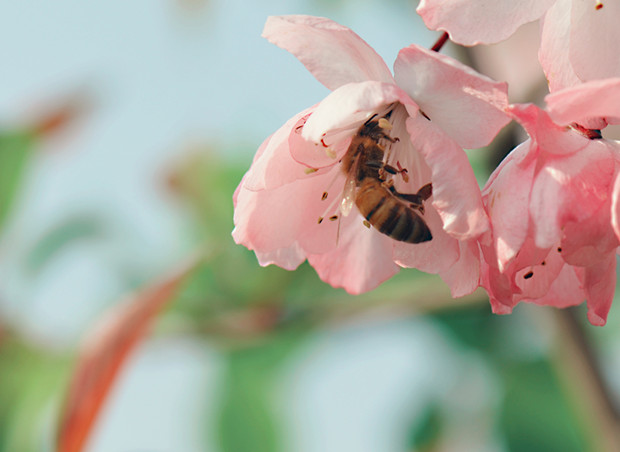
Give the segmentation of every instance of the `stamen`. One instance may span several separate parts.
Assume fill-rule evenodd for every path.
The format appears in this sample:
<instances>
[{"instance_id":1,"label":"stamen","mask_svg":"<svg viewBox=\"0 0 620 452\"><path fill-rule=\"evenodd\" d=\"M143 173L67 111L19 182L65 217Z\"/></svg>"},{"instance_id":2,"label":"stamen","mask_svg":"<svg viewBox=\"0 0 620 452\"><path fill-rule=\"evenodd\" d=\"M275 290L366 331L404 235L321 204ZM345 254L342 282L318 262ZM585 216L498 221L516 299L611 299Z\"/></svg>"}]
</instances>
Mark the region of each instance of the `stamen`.
<instances>
[{"instance_id":1,"label":"stamen","mask_svg":"<svg viewBox=\"0 0 620 452\"><path fill-rule=\"evenodd\" d=\"M341 176L341 172L339 171L335 171L334 174L333 178L332 178L327 187L325 192L323 192L322 196L322 200L324 200L327 198L329 190L337 179Z\"/></svg>"},{"instance_id":2,"label":"stamen","mask_svg":"<svg viewBox=\"0 0 620 452\"><path fill-rule=\"evenodd\" d=\"M371 225L370 224L367 220L363 220L363 225L368 228L370 229Z\"/></svg>"},{"instance_id":3,"label":"stamen","mask_svg":"<svg viewBox=\"0 0 620 452\"><path fill-rule=\"evenodd\" d=\"M337 155L335 151L329 147L326 147L325 150L326 155L331 158L334 159L338 158L337 157Z\"/></svg>"},{"instance_id":4,"label":"stamen","mask_svg":"<svg viewBox=\"0 0 620 452\"><path fill-rule=\"evenodd\" d=\"M337 211L337 206L340 200L340 198L336 196L332 201L326 208L320 218L319 224L322 222L325 217L330 217L330 218L337 215L330 215L330 213ZM327 198L326 194L328 193L324 191L324 198L321 199L325 199Z\"/></svg>"},{"instance_id":5,"label":"stamen","mask_svg":"<svg viewBox=\"0 0 620 452\"><path fill-rule=\"evenodd\" d=\"M572 129L580 133L586 137L592 140L597 139L602 139L602 135L600 130L596 129L588 129L576 123L574 123L570 125Z\"/></svg>"},{"instance_id":6,"label":"stamen","mask_svg":"<svg viewBox=\"0 0 620 452\"><path fill-rule=\"evenodd\" d=\"M318 169L316 168L307 168L303 170L306 175L308 175L318 171Z\"/></svg>"},{"instance_id":7,"label":"stamen","mask_svg":"<svg viewBox=\"0 0 620 452\"><path fill-rule=\"evenodd\" d=\"M338 219L338 215L333 215L330 217L329 218L330 221L334 221Z\"/></svg>"}]
</instances>

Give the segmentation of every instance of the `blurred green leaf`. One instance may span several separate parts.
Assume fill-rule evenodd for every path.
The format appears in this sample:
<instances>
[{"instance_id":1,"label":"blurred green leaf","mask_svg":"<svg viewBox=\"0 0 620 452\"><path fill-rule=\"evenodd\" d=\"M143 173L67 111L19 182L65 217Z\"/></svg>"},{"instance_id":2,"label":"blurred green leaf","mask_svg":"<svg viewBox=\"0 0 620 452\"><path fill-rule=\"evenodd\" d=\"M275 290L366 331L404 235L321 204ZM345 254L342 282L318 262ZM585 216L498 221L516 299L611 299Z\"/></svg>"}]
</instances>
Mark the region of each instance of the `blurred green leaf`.
<instances>
[{"instance_id":1,"label":"blurred green leaf","mask_svg":"<svg viewBox=\"0 0 620 452\"><path fill-rule=\"evenodd\" d=\"M26 269L34 274L38 272L49 263L58 252L71 243L77 240L95 238L102 235L102 222L98 217L82 215L66 219L60 224L48 231L41 239L36 242L28 256L25 265Z\"/></svg>"},{"instance_id":2,"label":"blurred green leaf","mask_svg":"<svg viewBox=\"0 0 620 452\"><path fill-rule=\"evenodd\" d=\"M549 362L541 361L513 364L502 369L505 387L505 397L502 410L501 423L510 452L575 452L587 450L586 445L581 433L580 426L563 393L560 385Z\"/></svg>"},{"instance_id":3,"label":"blurred green leaf","mask_svg":"<svg viewBox=\"0 0 620 452\"><path fill-rule=\"evenodd\" d=\"M68 359L61 358L43 350L36 350L26 344L10 339L5 339L0 346L0 452L30 452L39 451L45 434L42 430L44 425L45 408L50 406L59 390L68 370Z\"/></svg>"},{"instance_id":4,"label":"blurred green leaf","mask_svg":"<svg viewBox=\"0 0 620 452\"><path fill-rule=\"evenodd\" d=\"M0 135L0 229L4 226L12 206L17 195L20 184L24 176L28 161L33 151L35 142L35 136L33 133L21 132L2 132Z\"/></svg>"},{"instance_id":5,"label":"blurred green leaf","mask_svg":"<svg viewBox=\"0 0 620 452\"><path fill-rule=\"evenodd\" d=\"M410 449L419 452L430 452L436 449L439 440L443 432L443 421L440 410L439 404L435 403L431 403L425 407L425 411L421 414L421 419L416 419L417 422L411 432L411 436L408 444Z\"/></svg>"},{"instance_id":6,"label":"blurred green leaf","mask_svg":"<svg viewBox=\"0 0 620 452\"><path fill-rule=\"evenodd\" d=\"M482 350L490 351L494 346L492 338L496 335L507 318L498 316L492 313L488 305L480 305L478 306L447 310L435 313L430 317L438 323L447 328L450 332L458 341L464 345Z\"/></svg>"},{"instance_id":7,"label":"blurred green leaf","mask_svg":"<svg viewBox=\"0 0 620 452\"><path fill-rule=\"evenodd\" d=\"M528 335L528 325L518 323L528 319L515 314L508 316L498 316L491 313L488 305L441 312L431 315L433 319L449 331L460 344L477 349L482 353L488 363L495 368L504 389L504 394L499 425L511 452L526 452L580 451L585 450L585 439L579 423L548 357L523 353L514 353L511 347L519 336Z\"/></svg>"},{"instance_id":8,"label":"blurred green leaf","mask_svg":"<svg viewBox=\"0 0 620 452\"><path fill-rule=\"evenodd\" d=\"M229 351L227 366L223 379L220 411L217 423L218 429L217 435L223 452L276 452L282 450L281 440L283 433L281 427L276 404L277 384L277 374L281 371L282 365L293 350L297 349L306 336L304 331L298 329L294 330L281 331L266 338L264 342Z\"/></svg>"}]
</instances>

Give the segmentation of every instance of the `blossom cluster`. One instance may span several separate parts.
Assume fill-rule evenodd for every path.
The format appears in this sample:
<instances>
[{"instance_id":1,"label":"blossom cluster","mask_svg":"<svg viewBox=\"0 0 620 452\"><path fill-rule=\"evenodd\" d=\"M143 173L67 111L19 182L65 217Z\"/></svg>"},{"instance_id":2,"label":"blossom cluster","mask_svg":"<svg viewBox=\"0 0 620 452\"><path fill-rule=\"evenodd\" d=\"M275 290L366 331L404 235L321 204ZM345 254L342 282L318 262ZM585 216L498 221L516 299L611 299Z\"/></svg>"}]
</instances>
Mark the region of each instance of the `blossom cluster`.
<instances>
[{"instance_id":1,"label":"blossom cluster","mask_svg":"<svg viewBox=\"0 0 620 452\"><path fill-rule=\"evenodd\" d=\"M496 42L507 37L523 23L541 19L541 42L539 58L551 87L544 109L532 104L509 104L506 84L495 81L448 56L412 44L400 50L391 72L379 55L353 31L328 19L308 16L269 17L263 33L264 38L295 55L331 93L322 101L295 115L263 143L234 195L234 240L254 251L261 265L275 264L291 271L307 259L324 281L355 294L371 290L405 266L440 275L455 297L466 295L481 286L488 292L493 312L508 314L519 301L562 307L588 302L588 319L595 325L604 325L614 295L616 276L616 251L620 243L620 143L602 138L600 129L620 122L620 57L613 47L620 39L620 28L611 25L620 5L596 2L556 0L476 2L469 0L422 0L418 11L430 29L447 31L453 41L466 45ZM510 120L518 121L530 138L510 152L481 191L464 150L487 146Z\"/></svg>"}]
</instances>

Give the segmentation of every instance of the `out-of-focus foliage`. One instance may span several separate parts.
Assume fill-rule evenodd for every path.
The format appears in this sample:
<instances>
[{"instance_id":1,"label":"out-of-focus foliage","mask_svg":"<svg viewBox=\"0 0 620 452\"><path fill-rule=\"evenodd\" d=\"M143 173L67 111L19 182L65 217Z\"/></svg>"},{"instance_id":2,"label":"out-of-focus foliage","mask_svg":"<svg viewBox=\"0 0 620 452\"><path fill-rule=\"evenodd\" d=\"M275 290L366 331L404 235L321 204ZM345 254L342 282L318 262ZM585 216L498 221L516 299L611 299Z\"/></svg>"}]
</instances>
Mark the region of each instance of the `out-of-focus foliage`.
<instances>
[{"instance_id":1,"label":"out-of-focus foliage","mask_svg":"<svg viewBox=\"0 0 620 452\"><path fill-rule=\"evenodd\" d=\"M158 281L127 300L115 306L106 313L91 330L87 339L83 345L66 395L57 436L57 452L78 452L82 451L95 421L120 370L130 354L149 332L149 328L163 307L168 304L188 274L196 264L192 261L186 268L182 268L162 281Z\"/></svg>"},{"instance_id":2,"label":"out-of-focus foliage","mask_svg":"<svg viewBox=\"0 0 620 452\"><path fill-rule=\"evenodd\" d=\"M28 452L41 450L41 430L45 428L45 416L53 407L54 398L62 391L68 372L68 357L20 341L8 331L0 337L0 452L22 451Z\"/></svg>"},{"instance_id":3,"label":"out-of-focus foliage","mask_svg":"<svg viewBox=\"0 0 620 452\"><path fill-rule=\"evenodd\" d=\"M4 226L8 215L16 197L30 157L34 150L35 138L35 134L31 131L5 131L0 133L0 229Z\"/></svg>"},{"instance_id":4,"label":"out-of-focus foliage","mask_svg":"<svg viewBox=\"0 0 620 452\"><path fill-rule=\"evenodd\" d=\"M218 420L218 436L222 452L274 452L283 451L281 440L285 433L281 428L282 420L276 406L279 375L286 360L298 347L306 336L304 330L289 329L272 334L255 344L238 347L232 347L227 354L226 370L223 376L222 398Z\"/></svg>"},{"instance_id":5,"label":"out-of-focus foliage","mask_svg":"<svg viewBox=\"0 0 620 452\"><path fill-rule=\"evenodd\" d=\"M585 450L585 438L579 422L579 418L566 399L566 395L562 391L562 384L553 368L553 356L532 355L524 351L516 352L507 333L515 330L515 319L510 316L498 316L491 313L485 308L480 307L467 310L458 310L433 314L433 318L448 329L457 339L459 343L480 351L484 354L485 358L494 368L501 380L504 392L501 410L498 414L498 423L511 452L540 451L576 451ZM519 336L513 336L513 341Z\"/></svg>"},{"instance_id":6,"label":"out-of-focus foliage","mask_svg":"<svg viewBox=\"0 0 620 452\"><path fill-rule=\"evenodd\" d=\"M102 222L100 218L92 215L81 215L76 217L71 217L66 219L56 226L51 228L46 234L33 244L32 248L26 258L25 269L34 277L53 260L56 255L77 240L84 239L95 239L100 238L103 234Z\"/></svg>"}]
</instances>

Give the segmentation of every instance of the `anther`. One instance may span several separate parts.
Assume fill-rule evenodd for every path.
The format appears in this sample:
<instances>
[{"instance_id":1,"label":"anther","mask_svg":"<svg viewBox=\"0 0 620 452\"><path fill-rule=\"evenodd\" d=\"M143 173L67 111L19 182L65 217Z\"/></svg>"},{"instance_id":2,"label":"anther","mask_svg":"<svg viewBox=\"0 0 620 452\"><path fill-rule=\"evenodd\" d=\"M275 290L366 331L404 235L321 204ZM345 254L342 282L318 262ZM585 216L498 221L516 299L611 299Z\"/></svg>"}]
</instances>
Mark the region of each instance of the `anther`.
<instances>
[{"instance_id":1,"label":"anther","mask_svg":"<svg viewBox=\"0 0 620 452\"><path fill-rule=\"evenodd\" d=\"M327 199L328 195L328 192L324 192L322 195L321 201L322 200L323 200Z\"/></svg>"},{"instance_id":2,"label":"anther","mask_svg":"<svg viewBox=\"0 0 620 452\"><path fill-rule=\"evenodd\" d=\"M326 147L325 150L326 155L334 160L337 156L336 152L329 147Z\"/></svg>"},{"instance_id":3,"label":"anther","mask_svg":"<svg viewBox=\"0 0 620 452\"><path fill-rule=\"evenodd\" d=\"M363 220L363 225L368 228L370 229L371 225L370 224L367 220Z\"/></svg>"},{"instance_id":4,"label":"anther","mask_svg":"<svg viewBox=\"0 0 620 452\"><path fill-rule=\"evenodd\" d=\"M533 272L531 271L523 275L523 278L526 279L531 279L529 278L533 277Z\"/></svg>"},{"instance_id":5,"label":"anther","mask_svg":"<svg viewBox=\"0 0 620 452\"><path fill-rule=\"evenodd\" d=\"M308 175L318 171L318 169L316 168L307 168L303 170L306 175Z\"/></svg>"},{"instance_id":6,"label":"anther","mask_svg":"<svg viewBox=\"0 0 620 452\"><path fill-rule=\"evenodd\" d=\"M334 215L330 217L329 218L330 221L334 221L338 219L338 215Z\"/></svg>"},{"instance_id":7,"label":"anther","mask_svg":"<svg viewBox=\"0 0 620 452\"><path fill-rule=\"evenodd\" d=\"M317 224L321 224L324 218L323 217L319 217L318 220Z\"/></svg>"}]
</instances>

